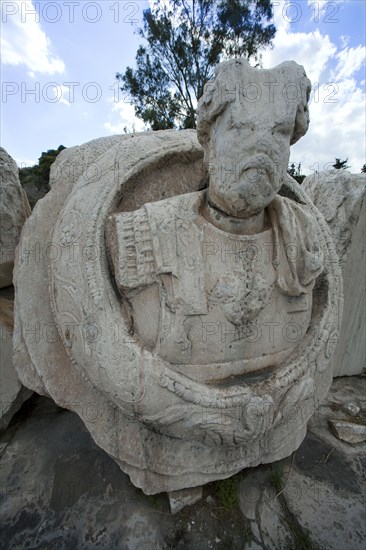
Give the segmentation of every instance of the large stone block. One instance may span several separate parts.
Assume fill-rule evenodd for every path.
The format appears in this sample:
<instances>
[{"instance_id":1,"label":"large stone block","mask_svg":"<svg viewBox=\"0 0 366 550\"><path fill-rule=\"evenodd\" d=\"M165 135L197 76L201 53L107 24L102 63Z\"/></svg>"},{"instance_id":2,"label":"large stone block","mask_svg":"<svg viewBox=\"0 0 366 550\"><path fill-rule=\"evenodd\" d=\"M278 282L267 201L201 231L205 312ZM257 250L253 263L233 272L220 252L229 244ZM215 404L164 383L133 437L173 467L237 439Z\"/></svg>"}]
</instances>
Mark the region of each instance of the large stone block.
<instances>
[{"instance_id":1,"label":"large stone block","mask_svg":"<svg viewBox=\"0 0 366 550\"><path fill-rule=\"evenodd\" d=\"M30 214L30 209L26 194L20 184L19 177L18 166L12 157L0 146L0 288L12 285L12 276L14 261L14 252L19 240L20 233L23 225L26 219Z\"/></svg>"},{"instance_id":2,"label":"large stone block","mask_svg":"<svg viewBox=\"0 0 366 550\"><path fill-rule=\"evenodd\" d=\"M6 429L13 416L18 410L26 399L33 393L22 385L13 364L13 312L14 304L12 287L0 290L0 431Z\"/></svg>"},{"instance_id":3,"label":"large stone block","mask_svg":"<svg viewBox=\"0 0 366 550\"><path fill-rule=\"evenodd\" d=\"M323 214L331 230L342 271L344 291L344 309L339 341L333 357L333 368L334 376L343 376L360 374L366 371L366 320L365 316L366 306L366 197L366 174L352 174L345 169L322 172L305 178L302 186L317 207Z\"/></svg>"},{"instance_id":4,"label":"large stone block","mask_svg":"<svg viewBox=\"0 0 366 550\"><path fill-rule=\"evenodd\" d=\"M12 339L13 329L13 289L12 285L15 250L18 243L22 227L26 219L30 214L30 209L26 195L20 184L17 164L5 150L0 147L0 430L6 428L12 417L26 398L31 394L23 387L14 368L12 359L13 351Z\"/></svg>"},{"instance_id":5,"label":"large stone block","mask_svg":"<svg viewBox=\"0 0 366 550\"><path fill-rule=\"evenodd\" d=\"M195 130L157 132L105 138L60 153L51 170L52 189L33 212L24 228L16 262L16 304L15 361L24 384L80 415L96 442L110 454L136 485L148 494L178 491L230 476L245 467L271 462L289 455L304 439L307 421L328 390L332 379L330 364L342 305L342 282L331 233L323 217L297 183L286 174L290 148L308 128L307 98L311 86L302 67L291 61L269 71L252 69L243 59L220 64L214 81L208 84L199 105L198 139ZM264 97L257 104L247 101L245 83L254 82L268 91L268 78L278 84L278 98ZM289 83L297 82L302 96L295 102L287 100L281 90ZM232 91L239 82L240 95L223 94L223 85Z\"/></svg>"}]
</instances>

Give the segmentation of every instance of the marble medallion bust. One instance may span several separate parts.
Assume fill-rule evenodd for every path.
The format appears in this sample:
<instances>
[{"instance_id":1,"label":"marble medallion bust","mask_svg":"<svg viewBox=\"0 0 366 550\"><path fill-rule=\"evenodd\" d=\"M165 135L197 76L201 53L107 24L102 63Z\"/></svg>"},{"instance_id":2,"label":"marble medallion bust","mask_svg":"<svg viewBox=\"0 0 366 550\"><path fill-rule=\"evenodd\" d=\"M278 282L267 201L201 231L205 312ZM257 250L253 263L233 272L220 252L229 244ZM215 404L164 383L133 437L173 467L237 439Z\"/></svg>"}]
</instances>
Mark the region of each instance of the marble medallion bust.
<instances>
[{"instance_id":1,"label":"marble medallion bust","mask_svg":"<svg viewBox=\"0 0 366 550\"><path fill-rule=\"evenodd\" d=\"M243 468L279 460L296 450L305 436L307 421L328 391L332 379L331 358L337 339L342 307L342 281L331 233L324 219L301 187L287 173L290 146L308 131L310 83L303 68L292 60L270 70L254 69L242 58L217 65L215 79L207 83L198 106L197 130L149 132L98 139L62 152L51 169L51 190L37 206L23 228L14 271L15 303L14 364L24 385L54 399L61 406L77 412L97 442L145 493L172 492L194 487L235 474ZM37 338L37 326L42 327L42 338Z\"/></svg>"},{"instance_id":2,"label":"marble medallion bust","mask_svg":"<svg viewBox=\"0 0 366 550\"><path fill-rule=\"evenodd\" d=\"M285 181L290 148L307 130L309 122L308 109L310 83L300 66L289 64L293 74L283 79L283 65L269 71L259 71L240 58L218 65L215 81L208 84L198 106L198 138L204 148L205 162L209 168L209 182L206 190L148 204L134 212L113 214L109 219L108 239L114 273L122 299L126 298L131 306L131 322L143 344L174 366L175 370L197 380L213 381L281 364L292 352L296 344L286 331L294 322L306 334L310 321L314 283L323 268L323 259L311 214L307 207L277 194ZM286 94L290 81L297 93L296 101L290 101ZM247 95L251 87L258 93L255 101Z\"/></svg>"}]
</instances>

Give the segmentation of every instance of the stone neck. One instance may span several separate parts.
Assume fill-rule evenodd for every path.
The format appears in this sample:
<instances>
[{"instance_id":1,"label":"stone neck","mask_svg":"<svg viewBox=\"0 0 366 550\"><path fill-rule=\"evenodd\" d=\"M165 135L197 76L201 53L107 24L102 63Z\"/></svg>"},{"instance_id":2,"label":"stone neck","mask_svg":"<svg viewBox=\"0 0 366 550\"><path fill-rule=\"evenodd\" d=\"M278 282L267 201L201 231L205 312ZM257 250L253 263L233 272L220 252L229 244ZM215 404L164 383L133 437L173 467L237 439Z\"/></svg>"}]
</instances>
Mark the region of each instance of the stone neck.
<instances>
[{"instance_id":1,"label":"stone neck","mask_svg":"<svg viewBox=\"0 0 366 550\"><path fill-rule=\"evenodd\" d=\"M201 215L210 223L217 228L223 231L234 234L241 235L241 234L246 235L255 234L263 232L266 228L267 215L264 209L257 214L248 218L238 218L230 216L212 205L210 203L206 193L201 209Z\"/></svg>"}]
</instances>

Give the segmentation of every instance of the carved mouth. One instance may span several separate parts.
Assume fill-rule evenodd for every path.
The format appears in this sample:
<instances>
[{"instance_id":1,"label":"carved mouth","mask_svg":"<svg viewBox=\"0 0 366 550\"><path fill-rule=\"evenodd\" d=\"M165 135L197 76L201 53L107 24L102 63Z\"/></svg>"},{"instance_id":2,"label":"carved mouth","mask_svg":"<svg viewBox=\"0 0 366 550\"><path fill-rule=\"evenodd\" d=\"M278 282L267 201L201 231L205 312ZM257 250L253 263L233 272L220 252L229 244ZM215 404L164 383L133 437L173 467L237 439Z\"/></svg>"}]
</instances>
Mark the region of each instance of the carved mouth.
<instances>
[{"instance_id":1,"label":"carved mouth","mask_svg":"<svg viewBox=\"0 0 366 550\"><path fill-rule=\"evenodd\" d=\"M240 173L241 177L248 183L254 184L264 177L268 180L272 187L274 186L274 180L276 169L276 167L272 160L265 154L261 154L252 157L247 160L243 166Z\"/></svg>"}]
</instances>

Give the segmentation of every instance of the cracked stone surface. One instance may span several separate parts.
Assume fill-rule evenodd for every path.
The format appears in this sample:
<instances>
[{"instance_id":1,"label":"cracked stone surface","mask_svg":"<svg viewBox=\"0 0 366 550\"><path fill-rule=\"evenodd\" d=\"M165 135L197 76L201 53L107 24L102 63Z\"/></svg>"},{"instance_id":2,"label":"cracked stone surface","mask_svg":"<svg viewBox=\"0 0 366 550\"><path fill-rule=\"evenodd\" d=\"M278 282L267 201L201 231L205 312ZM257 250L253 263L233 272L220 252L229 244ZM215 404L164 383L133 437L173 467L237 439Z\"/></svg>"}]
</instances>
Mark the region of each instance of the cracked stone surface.
<instances>
[{"instance_id":1,"label":"cracked stone surface","mask_svg":"<svg viewBox=\"0 0 366 550\"><path fill-rule=\"evenodd\" d=\"M6 150L0 147L0 288L6 287L12 285L12 277L15 249L18 244L22 227L27 218L30 214L30 209L26 194L20 183L18 172L18 167L14 159L8 154Z\"/></svg>"},{"instance_id":2,"label":"cracked stone surface","mask_svg":"<svg viewBox=\"0 0 366 550\"><path fill-rule=\"evenodd\" d=\"M351 422L337 421L330 420L329 424L334 434L340 439L349 443L360 443L366 440L366 426Z\"/></svg>"},{"instance_id":3,"label":"cracked stone surface","mask_svg":"<svg viewBox=\"0 0 366 550\"><path fill-rule=\"evenodd\" d=\"M26 194L19 181L18 167L14 159L8 154L6 150L0 147L0 430L4 430L10 421L12 416L19 408L25 399L29 397L30 391L22 386L13 364L12 356L13 352L12 337L14 321L13 311L14 307L14 290L12 285L15 250L18 244L22 227L30 213L30 209Z\"/></svg>"},{"instance_id":4,"label":"cracked stone surface","mask_svg":"<svg viewBox=\"0 0 366 550\"><path fill-rule=\"evenodd\" d=\"M32 392L23 386L14 367L12 358L13 350L13 344L12 340L13 334L13 321L14 291L12 286L0 289L0 431L6 429L13 415L30 396Z\"/></svg>"},{"instance_id":5,"label":"cracked stone surface","mask_svg":"<svg viewBox=\"0 0 366 550\"><path fill-rule=\"evenodd\" d=\"M33 396L22 407L0 439L0 471L1 505L0 549L97 549L179 549L308 550L364 550L366 540L365 517L365 489L366 443L350 444L336 438L328 428L329 419L345 419L348 415L341 406L351 401L360 408L359 414L352 418L362 424L365 413L365 377L336 378L327 398L309 424L307 436L298 450L290 457L272 464L244 470L229 480L213 482L203 487L202 501L171 515L167 493L147 497L132 484L128 477L104 451L97 447L77 415L59 407L46 397Z\"/></svg>"},{"instance_id":6,"label":"cracked stone surface","mask_svg":"<svg viewBox=\"0 0 366 550\"><path fill-rule=\"evenodd\" d=\"M341 267L344 286L344 308L339 340L332 360L334 376L342 376L360 374L366 370L365 318L366 298L365 282L366 274L366 250L365 245L366 223L366 181L365 174L353 174L346 170L331 170L312 175L305 178L302 187L324 216L331 230Z\"/></svg>"},{"instance_id":7,"label":"cracked stone surface","mask_svg":"<svg viewBox=\"0 0 366 550\"><path fill-rule=\"evenodd\" d=\"M15 266L15 316L14 363L24 385L79 415L96 443L110 455L137 486L150 495L193 488L237 474L243 469L283 459L299 447L305 436L307 421L328 391L332 381L331 357L335 348L342 307L342 281L332 236L323 216L287 172L290 149L306 132L309 124L308 101L311 86L303 67L291 60L271 69L257 70L241 58L219 64L198 105L197 130L164 131L96 139L84 145L63 150L51 167L51 191L39 202L23 229ZM296 82L302 93L290 104L280 92L249 105L242 93L235 103L228 97L222 102L222 84L234 90L238 81L244 90L249 81L263 87L272 78L279 88ZM223 178L223 165L236 167ZM37 243L42 254L30 254ZM251 140L245 135L250 126Z\"/></svg>"}]
</instances>

